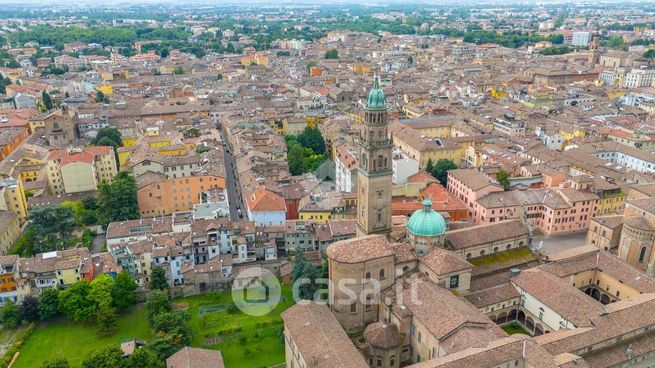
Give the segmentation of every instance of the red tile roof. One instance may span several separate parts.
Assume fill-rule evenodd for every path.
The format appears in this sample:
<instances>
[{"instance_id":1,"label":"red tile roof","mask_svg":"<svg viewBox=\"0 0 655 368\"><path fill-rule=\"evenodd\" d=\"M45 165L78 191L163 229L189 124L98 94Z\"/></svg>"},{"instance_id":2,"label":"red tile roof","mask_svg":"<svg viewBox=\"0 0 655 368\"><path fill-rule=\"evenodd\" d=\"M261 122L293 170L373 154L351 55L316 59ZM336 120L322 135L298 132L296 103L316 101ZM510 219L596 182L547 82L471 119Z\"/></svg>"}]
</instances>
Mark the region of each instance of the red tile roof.
<instances>
[{"instance_id":1,"label":"red tile roof","mask_svg":"<svg viewBox=\"0 0 655 368\"><path fill-rule=\"evenodd\" d=\"M75 153L75 154L64 157L60 162L60 166L63 166L70 163L78 162L82 162L90 164L92 164L94 160L95 156L93 154L82 152L84 153Z\"/></svg>"},{"instance_id":2,"label":"red tile roof","mask_svg":"<svg viewBox=\"0 0 655 368\"><path fill-rule=\"evenodd\" d=\"M254 192L246 198L247 205L251 212L252 211L264 212L271 211L286 211L286 204L283 198L275 193L264 188L265 187L260 187Z\"/></svg>"}]
</instances>

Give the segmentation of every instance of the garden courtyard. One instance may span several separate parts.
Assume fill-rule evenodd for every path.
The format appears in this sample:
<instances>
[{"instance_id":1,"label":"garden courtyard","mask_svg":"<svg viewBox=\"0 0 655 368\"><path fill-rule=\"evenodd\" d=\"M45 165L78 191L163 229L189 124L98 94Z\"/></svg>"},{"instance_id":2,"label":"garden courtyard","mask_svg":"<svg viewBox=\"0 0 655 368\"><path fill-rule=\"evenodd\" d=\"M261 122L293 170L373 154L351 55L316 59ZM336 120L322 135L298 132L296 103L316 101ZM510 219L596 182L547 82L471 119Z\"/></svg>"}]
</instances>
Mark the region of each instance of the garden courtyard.
<instances>
[{"instance_id":1,"label":"garden courtyard","mask_svg":"<svg viewBox=\"0 0 655 368\"><path fill-rule=\"evenodd\" d=\"M215 292L184 298L173 299L173 308L187 310L191 318L189 325L192 331L192 346L218 350L222 352L226 366L232 368L253 368L268 367L284 362L283 323L280 314L293 304L292 291L290 286L282 286L282 300L271 313L258 317L249 316L234 308L230 292ZM63 357L67 358L73 368L80 367L83 360L96 348L137 338L147 340L152 336L147 322L145 306L139 303L130 313L120 316L116 333L107 337L98 336L96 323L77 323L62 319L41 325L27 338L22 347L15 368L39 368L44 361Z\"/></svg>"}]
</instances>

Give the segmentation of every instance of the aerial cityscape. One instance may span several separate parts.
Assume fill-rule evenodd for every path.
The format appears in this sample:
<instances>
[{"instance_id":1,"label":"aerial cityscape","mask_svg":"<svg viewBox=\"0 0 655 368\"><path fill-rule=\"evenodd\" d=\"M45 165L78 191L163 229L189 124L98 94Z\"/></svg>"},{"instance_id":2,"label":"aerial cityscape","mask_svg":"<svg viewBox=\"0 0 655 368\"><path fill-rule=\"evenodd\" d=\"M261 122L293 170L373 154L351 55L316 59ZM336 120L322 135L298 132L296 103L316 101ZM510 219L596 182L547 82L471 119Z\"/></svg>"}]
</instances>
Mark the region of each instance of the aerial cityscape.
<instances>
[{"instance_id":1,"label":"aerial cityscape","mask_svg":"<svg viewBox=\"0 0 655 368\"><path fill-rule=\"evenodd\" d=\"M655 2L415 2L375 0L360 4L343 1L221 2L0 0L0 368L629 368L655 368Z\"/></svg>"}]
</instances>

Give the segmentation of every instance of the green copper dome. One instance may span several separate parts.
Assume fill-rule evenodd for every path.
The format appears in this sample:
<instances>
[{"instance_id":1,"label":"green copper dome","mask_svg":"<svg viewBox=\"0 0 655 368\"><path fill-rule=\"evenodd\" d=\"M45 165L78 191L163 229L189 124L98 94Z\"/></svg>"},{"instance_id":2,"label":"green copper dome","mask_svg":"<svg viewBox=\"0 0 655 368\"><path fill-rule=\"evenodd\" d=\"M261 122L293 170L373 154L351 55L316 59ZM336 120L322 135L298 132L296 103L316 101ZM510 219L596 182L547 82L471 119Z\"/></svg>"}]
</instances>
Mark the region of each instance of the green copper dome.
<instances>
[{"instance_id":1,"label":"green copper dome","mask_svg":"<svg viewBox=\"0 0 655 368\"><path fill-rule=\"evenodd\" d=\"M382 110L387 108L386 95L385 97L384 91L380 88L379 81L378 77L374 77L374 82L373 86L368 95L367 104L368 109L378 110Z\"/></svg>"},{"instance_id":2,"label":"green copper dome","mask_svg":"<svg viewBox=\"0 0 655 368\"><path fill-rule=\"evenodd\" d=\"M423 203L423 208L414 212L410 218L407 225L407 230L414 235L429 237L439 236L444 234L446 229L446 224L444 218L437 212L431 209L431 202L429 199L425 199Z\"/></svg>"}]
</instances>

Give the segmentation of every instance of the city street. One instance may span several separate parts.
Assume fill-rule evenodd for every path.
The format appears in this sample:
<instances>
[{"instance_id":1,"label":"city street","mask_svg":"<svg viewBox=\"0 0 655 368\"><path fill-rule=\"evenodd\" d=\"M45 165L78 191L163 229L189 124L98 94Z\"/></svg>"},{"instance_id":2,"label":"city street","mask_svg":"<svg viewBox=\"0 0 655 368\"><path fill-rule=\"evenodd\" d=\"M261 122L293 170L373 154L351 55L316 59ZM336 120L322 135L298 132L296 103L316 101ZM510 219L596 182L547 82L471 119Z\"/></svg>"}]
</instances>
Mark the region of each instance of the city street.
<instances>
[{"instance_id":1,"label":"city street","mask_svg":"<svg viewBox=\"0 0 655 368\"><path fill-rule=\"evenodd\" d=\"M235 158L228 139L226 138L222 129L218 129L220 135L225 143L223 146L224 152L226 177L227 193L230 209L230 216L232 220L240 219L238 211L240 208L243 216L246 216L242 198Z\"/></svg>"}]
</instances>

